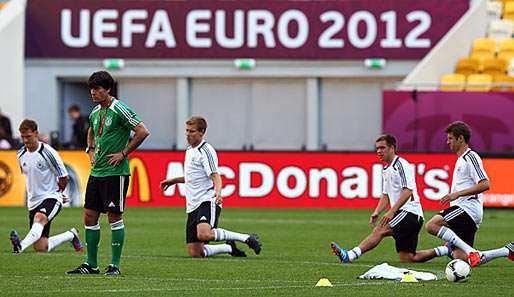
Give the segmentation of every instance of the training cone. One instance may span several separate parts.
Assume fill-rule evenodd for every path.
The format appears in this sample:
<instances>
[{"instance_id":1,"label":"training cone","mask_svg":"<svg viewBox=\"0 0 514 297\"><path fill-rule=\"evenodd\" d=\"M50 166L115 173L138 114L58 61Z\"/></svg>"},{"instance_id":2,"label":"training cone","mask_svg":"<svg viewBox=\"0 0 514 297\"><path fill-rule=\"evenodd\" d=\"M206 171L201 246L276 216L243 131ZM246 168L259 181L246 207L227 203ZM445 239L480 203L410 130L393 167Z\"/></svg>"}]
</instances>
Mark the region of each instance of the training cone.
<instances>
[{"instance_id":1,"label":"training cone","mask_svg":"<svg viewBox=\"0 0 514 297\"><path fill-rule=\"evenodd\" d=\"M321 278L317 283L315 286L316 287L333 287L333 286L330 281L326 278Z\"/></svg>"},{"instance_id":2,"label":"training cone","mask_svg":"<svg viewBox=\"0 0 514 297\"><path fill-rule=\"evenodd\" d=\"M411 273L406 273L402 278L400 282L418 282L418 280L413 276L415 275L409 274Z\"/></svg>"}]
</instances>

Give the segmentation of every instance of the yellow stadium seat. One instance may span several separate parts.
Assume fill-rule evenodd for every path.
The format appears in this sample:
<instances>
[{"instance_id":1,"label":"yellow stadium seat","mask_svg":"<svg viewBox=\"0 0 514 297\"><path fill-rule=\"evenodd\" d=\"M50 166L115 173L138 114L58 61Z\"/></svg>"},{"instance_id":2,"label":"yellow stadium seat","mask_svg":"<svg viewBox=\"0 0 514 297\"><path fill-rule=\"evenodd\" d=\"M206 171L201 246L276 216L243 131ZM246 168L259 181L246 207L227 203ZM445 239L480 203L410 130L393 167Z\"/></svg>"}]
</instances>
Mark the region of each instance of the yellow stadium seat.
<instances>
[{"instance_id":1,"label":"yellow stadium seat","mask_svg":"<svg viewBox=\"0 0 514 297\"><path fill-rule=\"evenodd\" d=\"M495 58L497 44L495 39L487 38L479 38L474 41L470 57L477 60L482 61L486 59Z\"/></svg>"},{"instance_id":2,"label":"yellow stadium seat","mask_svg":"<svg viewBox=\"0 0 514 297\"><path fill-rule=\"evenodd\" d=\"M505 3L504 2L503 19L507 20L511 20L514 21L514 1L509 1Z\"/></svg>"},{"instance_id":3,"label":"yellow stadium seat","mask_svg":"<svg viewBox=\"0 0 514 297\"><path fill-rule=\"evenodd\" d=\"M481 71L482 70L481 65L482 65L484 60L491 59L495 58L495 54L490 52L473 52L470 57L472 59L479 61L480 67L479 71Z\"/></svg>"},{"instance_id":4,"label":"yellow stadium seat","mask_svg":"<svg viewBox=\"0 0 514 297\"><path fill-rule=\"evenodd\" d=\"M491 75L493 78L497 76L504 76L507 72L508 65L506 61L502 59L498 58L492 58L494 59L489 59L483 60L482 69L482 73Z\"/></svg>"},{"instance_id":5,"label":"yellow stadium seat","mask_svg":"<svg viewBox=\"0 0 514 297\"><path fill-rule=\"evenodd\" d=\"M514 78L513 76L509 76L503 75L505 76L496 76L494 79L494 83L499 84L505 84L503 85L494 86L492 89L492 91L514 91Z\"/></svg>"},{"instance_id":6,"label":"yellow stadium seat","mask_svg":"<svg viewBox=\"0 0 514 297\"><path fill-rule=\"evenodd\" d=\"M499 42L499 52L506 51L514 51L514 38L508 38L510 39L505 39Z\"/></svg>"},{"instance_id":7,"label":"yellow stadium seat","mask_svg":"<svg viewBox=\"0 0 514 297\"><path fill-rule=\"evenodd\" d=\"M496 40L491 38L479 38L475 40L474 39L472 49L472 53L477 52L487 52L494 53L496 52L497 44Z\"/></svg>"},{"instance_id":8,"label":"yellow stadium seat","mask_svg":"<svg viewBox=\"0 0 514 297\"><path fill-rule=\"evenodd\" d=\"M474 73L478 73L479 72L480 62L479 60L470 58L463 58L458 61L456 66L455 73L460 74L467 76Z\"/></svg>"},{"instance_id":9,"label":"yellow stadium seat","mask_svg":"<svg viewBox=\"0 0 514 297\"><path fill-rule=\"evenodd\" d=\"M487 74L472 74L467 77L467 83L465 87L466 92L467 91L478 92L486 92L490 91L492 86L493 78L491 75Z\"/></svg>"},{"instance_id":10,"label":"yellow stadium seat","mask_svg":"<svg viewBox=\"0 0 514 297\"><path fill-rule=\"evenodd\" d=\"M442 75L440 82L440 90L445 91L463 91L464 89L466 79L465 75L461 74L447 74L443 76Z\"/></svg>"}]
</instances>

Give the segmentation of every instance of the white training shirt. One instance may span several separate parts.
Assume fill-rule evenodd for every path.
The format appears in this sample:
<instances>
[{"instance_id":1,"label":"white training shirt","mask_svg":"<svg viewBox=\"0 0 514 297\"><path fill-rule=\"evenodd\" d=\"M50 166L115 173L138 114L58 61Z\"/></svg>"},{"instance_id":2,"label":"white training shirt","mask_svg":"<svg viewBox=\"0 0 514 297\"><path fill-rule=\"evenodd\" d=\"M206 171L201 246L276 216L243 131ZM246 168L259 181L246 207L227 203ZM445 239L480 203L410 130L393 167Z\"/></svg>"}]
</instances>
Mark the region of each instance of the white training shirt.
<instances>
[{"instance_id":1,"label":"white training shirt","mask_svg":"<svg viewBox=\"0 0 514 297\"><path fill-rule=\"evenodd\" d=\"M62 199L61 195L58 191L58 178L68 176L68 174L62 160L56 150L49 145L39 142L37 150L31 153L24 145L17 153L17 157L22 173L26 176L27 206L30 211L35 208L45 199L52 198L57 200L62 204Z\"/></svg>"},{"instance_id":2,"label":"white training shirt","mask_svg":"<svg viewBox=\"0 0 514 297\"><path fill-rule=\"evenodd\" d=\"M189 213L195 210L202 202L209 201L215 202L215 193L213 181L210 177L212 173L218 172L218 160L216 152L212 146L203 140L198 146L194 148L190 146L187 147L184 166L185 170L184 176L186 188L186 212Z\"/></svg>"},{"instance_id":3,"label":"white training shirt","mask_svg":"<svg viewBox=\"0 0 514 297\"><path fill-rule=\"evenodd\" d=\"M400 209L414 214L423 217L423 213L416 185L415 176L415 171L414 166L404 159L398 156L396 156L390 166L385 167L383 170L383 194L388 195L390 204L392 206L397 202L403 189L406 188L412 190L412 194L409 199Z\"/></svg>"},{"instance_id":4,"label":"white training shirt","mask_svg":"<svg viewBox=\"0 0 514 297\"><path fill-rule=\"evenodd\" d=\"M483 167L482 161L479 155L469 148L457 159L454 170L451 188L451 193L467 189L479 183L480 181L489 179ZM483 216L483 193L474 195L464 196L450 202L450 206L458 206L464 210L474 221L478 227L481 224Z\"/></svg>"}]
</instances>

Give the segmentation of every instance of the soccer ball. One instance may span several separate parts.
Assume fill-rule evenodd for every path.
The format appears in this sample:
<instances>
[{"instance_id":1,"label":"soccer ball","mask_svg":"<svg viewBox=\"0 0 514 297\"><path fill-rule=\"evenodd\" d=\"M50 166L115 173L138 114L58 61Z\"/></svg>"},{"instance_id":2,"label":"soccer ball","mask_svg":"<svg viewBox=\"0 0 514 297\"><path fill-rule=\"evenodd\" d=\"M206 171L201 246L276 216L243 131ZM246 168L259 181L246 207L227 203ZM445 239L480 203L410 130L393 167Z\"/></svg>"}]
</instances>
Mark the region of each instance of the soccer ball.
<instances>
[{"instance_id":1,"label":"soccer ball","mask_svg":"<svg viewBox=\"0 0 514 297\"><path fill-rule=\"evenodd\" d=\"M458 259L454 259L447 264L445 272L447 280L451 282L464 282L468 280L471 274L471 268L468 263L462 260Z\"/></svg>"}]
</instances>

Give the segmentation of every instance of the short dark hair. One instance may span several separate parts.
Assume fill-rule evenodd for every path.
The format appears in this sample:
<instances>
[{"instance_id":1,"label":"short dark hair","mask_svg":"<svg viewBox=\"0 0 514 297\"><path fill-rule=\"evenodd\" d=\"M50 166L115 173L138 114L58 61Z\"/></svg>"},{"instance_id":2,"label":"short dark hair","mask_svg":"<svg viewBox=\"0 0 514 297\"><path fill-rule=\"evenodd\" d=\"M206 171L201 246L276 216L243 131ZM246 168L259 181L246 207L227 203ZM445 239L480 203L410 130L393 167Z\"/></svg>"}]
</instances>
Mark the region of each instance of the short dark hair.
<instances>
[{"instance_id":1,"label":"short dark hair","mask_svg":"<svg viewBox=\"0 0 514 297\"><path fill-rule=\"evenodd\" d=\"M452 133L451 134L457 138L461 136L463 136L465 143L469 143L469 142L471 138L471 128L464 122L460 121L456 121L451 123L446 127L445 132L448 134Z\"/></svg>"},{"instance_id":2,"label":"short dark hair","mask_svg":"<svg viewBox=\"0 0 514 297\"><path fill-rule=\"evenodd\" d=\"M186 122L187 125L196 125L197 128L200 132L205 133L207 128L207 122L205 119L205 118L198 116L193 116L187 121Z\"/></svg>"},{"instance_id":3,"label":"short dark hair","mask_svg":"<svg viewBox=\"0 0 514 297\"><path fill-rule=\"evenodd\" d=\"M76 104L71 105L68 109L68 112L80 112L80 107Z\"/></svg>"},{"instance_id":4,"label":"short dark hair","mask_svg":"<svg viewBox=\"0 0 514 297\"><path fill-rule=\"evenodd\" d=\"M90 89L94 89L100 87L102 87L110 92L113 90L114 82L114 80L112 76L106 71L97 71L99 72L94 72L89 78L87 83L88 83L89 90Z\"/></svg>"},{"instance_id":5,"label":"short dark hair","mask_svg":"<svg viewBox=\"0 0 514 297\"><path fill-rule=\"evenodd\" d=\"M387 145L387 146L391 147L392 146L395 150L396 152L397 148L397 140L393 135L387 134L383 134L376 139L375 143L382 141L385 141Z\"/></svg>"},{"instance_id":6,"label":"short dark hair","mask_svg":"<svg viewBox=\"0 0 514 297\"><path fill-rule=\"evenodd\" d=\"M31 119L24 119L21 123L19 127L19 131L22 132L24 132L30 130L33 132L38 131L38 127L37 122Z\"/></svg>"}]
</instances>

